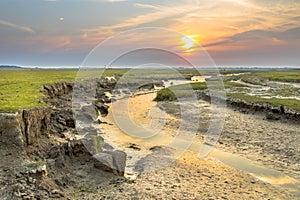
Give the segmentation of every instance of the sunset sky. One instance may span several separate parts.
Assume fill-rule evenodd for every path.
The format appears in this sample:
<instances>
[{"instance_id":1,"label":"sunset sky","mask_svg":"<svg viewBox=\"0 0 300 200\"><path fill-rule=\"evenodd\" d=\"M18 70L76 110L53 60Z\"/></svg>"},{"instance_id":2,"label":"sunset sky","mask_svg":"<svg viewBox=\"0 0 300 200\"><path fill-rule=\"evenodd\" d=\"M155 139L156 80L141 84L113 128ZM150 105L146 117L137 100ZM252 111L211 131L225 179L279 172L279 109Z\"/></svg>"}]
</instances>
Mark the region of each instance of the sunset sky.
<instances>
[{"instance_id":1,"label":"sunset sky","mask_svg":"<svg viewBox=\"0 0 300 200\"><path fill-rule=\"evenodd\" d=\"M149 27L159 27L176 31L184 36L173 42L187 52L192 53L194 44L198 43L207 51L218 66L300 66L300 0L283 0L279 1L265 0L125 0L0 0L0 64L10 64L30 66L79 66L90 51L100 42L121 32L136 28ZM142 39L137 36L130 39L129 43L123 42L118 45L128 45ZM157 38L153 38L153 43L160 43ZM142 37L149 37L152 35L145 35Z\"/></svg>"}]
</instances>

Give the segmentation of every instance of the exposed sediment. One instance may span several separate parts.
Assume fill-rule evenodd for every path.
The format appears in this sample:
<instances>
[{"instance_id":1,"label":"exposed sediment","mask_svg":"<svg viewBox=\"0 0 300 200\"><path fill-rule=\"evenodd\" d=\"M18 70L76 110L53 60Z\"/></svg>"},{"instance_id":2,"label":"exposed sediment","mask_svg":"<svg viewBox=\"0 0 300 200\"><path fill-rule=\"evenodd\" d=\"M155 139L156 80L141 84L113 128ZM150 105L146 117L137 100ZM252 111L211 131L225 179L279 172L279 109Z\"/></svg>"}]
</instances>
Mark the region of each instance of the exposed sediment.
<instances>
[{"instance_id":1,"label":"exposed sediment","mask_svg":"<svg viewBox=\"0 0 300 200\"><path fill-rule=\"evenodd\" d=\"M43 100L49 105L45 107L21 110L14 114L0 113L0 153L1 157L0 170L0 197L3 199L35 199L59 198L64 196L64 189L63 185L76 188L79 180L84 181L88 184L96 178L102 182L108 181L117 174L121 176L124 172L121 167L125 165L126 155L124 158L124 162L119 164L117 170L102 166L98 159L85 147L84 141L77 137L76 122L73 115L72 102L73 83L61 82L43 86L43 91L46 96ZM107 100L104 94L98 94L99 100L94 109L98 109L104 112L108 108L103 105ZM81 179L75 178L83 171L85 171L85 177ZM100 84L108 89L110 86L106 85L104 80ZM115 156L115 152L111 150L108 154ZM93 129L85 129L87 134ZM102 151L100 143L99 151Z\"/></svg>"}]
</instances>

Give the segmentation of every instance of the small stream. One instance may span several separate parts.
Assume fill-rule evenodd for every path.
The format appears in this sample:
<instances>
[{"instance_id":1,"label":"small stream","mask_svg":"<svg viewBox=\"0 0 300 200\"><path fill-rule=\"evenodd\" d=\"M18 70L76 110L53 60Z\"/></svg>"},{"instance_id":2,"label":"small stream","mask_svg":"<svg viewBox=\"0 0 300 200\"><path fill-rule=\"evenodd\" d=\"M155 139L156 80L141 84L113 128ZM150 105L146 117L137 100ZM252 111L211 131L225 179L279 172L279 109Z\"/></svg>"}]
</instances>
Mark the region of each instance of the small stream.
<instances>
[{"instance_id":1,"label":"small stream","mask_svg":"<svg viewBox=\"0 0 300 200\"><path fill-rule=\"evenodd\" d=\"M227 165L235 169L243 171L250 174L256 178L272 185L281 187L298 196L300 196L300 181L286 175L281 172L265 167L261 165L257 164L250 160L228 152L223 151L219 149L213 148L211 152L209 153L208 157L218 160ZM199 152L203 148L211 148L210 146L197 143L193 143L190 147L190 151Z\"/></svg>"}]
</instances>

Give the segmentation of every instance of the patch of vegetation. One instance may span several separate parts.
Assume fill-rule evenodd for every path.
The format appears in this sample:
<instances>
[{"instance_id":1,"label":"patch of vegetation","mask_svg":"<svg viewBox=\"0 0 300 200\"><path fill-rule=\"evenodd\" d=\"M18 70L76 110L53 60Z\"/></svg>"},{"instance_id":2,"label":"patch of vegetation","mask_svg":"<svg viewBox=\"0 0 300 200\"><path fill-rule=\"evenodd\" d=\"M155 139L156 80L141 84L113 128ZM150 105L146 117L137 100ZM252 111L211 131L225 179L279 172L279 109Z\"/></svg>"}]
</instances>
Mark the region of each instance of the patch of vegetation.
<instances>
[{"instance_id":1,"label":"patch of vegetation","mask_svg":"<svg viewBox=\"0 0 300 200\"><path fill-rule=\"evenodd\" d=\"M203 90L207 89L207 87L205 83L189 83L191 84L186 84L171 86L167 88L162 89L157 92L157 95L154 100L157 101L174 101L179 99L180 98L184 98L193 97L194 95L193 91L196 90Z\"/></svg>"},{"instance_id":2,"label":"patch of vegetation","mask_svg":"<svg viewBox=\"0 0 300 200\"><path fill-rule=\"evenodd\" d=\"M0 70L0 112L7 112L12 113L22 108L27 108L40 107L46 105L42 100L43 95L40 91L42 90L42 85L45 84L62 81L74 81L77 71L75 70Z\"/></svg>"},{"instance_id":3,"label":"patch of vegetation","mask_svg":"<svg viewBox=\"0 0 300 200\"><path fill-rule=\"evenodd\" d=\"M93 137L93 146L96 154L97 153L98 153L102 151L102 146L104 142L104 140L101 136L97 135Z\"/></svg>"},{"instance_id":4,"label":"patch of vegetation","mask_svg":"<svg viewBox=\"0 0 300 200\"><path fill-rule=\"evenodd\" d=\"M40 166L46 165L46 162L42 160L37 160L39 161L34 161L27 164L27 167L32 168L36 168Z\"/></svg>"},{"instance_id":5,"label":"patch of vegetation","mask_svg":"<svg viewBox=\"0 0 300 200\"><path fill-rule=\"evenodd\" d=\"M158 91L156 96L154 100L155 101L173 101L177 100L177 98L175 94L168 88L163 88L165 89L162 89Z\"/></svg>"}]
</instances>

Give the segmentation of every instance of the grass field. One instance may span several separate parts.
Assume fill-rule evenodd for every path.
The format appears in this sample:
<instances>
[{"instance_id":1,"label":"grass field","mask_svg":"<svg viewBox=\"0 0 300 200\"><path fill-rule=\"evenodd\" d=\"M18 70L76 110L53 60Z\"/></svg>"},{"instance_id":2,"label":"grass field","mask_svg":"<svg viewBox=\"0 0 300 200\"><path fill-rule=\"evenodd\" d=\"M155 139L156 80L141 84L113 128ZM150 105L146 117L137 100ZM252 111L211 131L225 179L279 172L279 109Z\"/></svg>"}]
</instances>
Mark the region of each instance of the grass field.
<instances>
[{"instance_id":1,"label":"grass field","mask_svg":"<svg viewBox=\"0 0 300 200\"><path fill-rule=\"evenodd\" d=\"M277 81L293 82L297 82L300 83L300 70L292 70L290 71L272 71L264 72L266 71L260 72L254 72L253 75L260 77L264 79L272 80Z\"/></svg>"},{"instance_id":2,"label":"grass field","mask_svg":"<svg viewBox=\"0 0 300 200\"><path fill-rule=\"evenodd\" d=\"M22 108L27 108L40 107L46 105L42 100L43 95L41 92L43 84L47 84L51 83L64 81L69 82L73 82L77 75L78 70L0 70L0 112L14 113L15 112ZM124 70L105 70L105 76L109 76L115 74L120 75L126 71ZM86 73L82 73L86 76L90 76L90 74ZM91 73L95 73L92 70Z\"/></svg>"},{"instance_id":3,"label":"grass field","mask_svg":"<svg viewBox=\"0 0 300 200\"><path fill-rule=\"evenodd\" d=\"M15 112L21 108L25 108L40 107L46 104L42 101L42 93L40 92L43 84L56 82L63 81L74 81L77 71L73 70L17 70L1 70L0 73L0 112Z\"/></svg>"},{"instance_id":4,"label":"grass field","mask_svg":"<svg viewBox=\"0 0 300 200\"><path fill-rule=\"evenodd\" d=\"M77 70L0 70L0 112L7 112L12 113L22 108L30 108L44 106L45 104L42 100L43 95L41 92L43 84L64 81L70 82L74 81L77 75ZM250 102L264 102L269 103L275 106L284 105L290 108L300 111L300 101L293 99L285 98L287 99L269 98L263 98L259 95L248 95L252 92L252 88L242 83L234 82L232 80L241 80L250 83L256 84L260 86L267 86L271 88L265 92L271 95L300 96L300 88L289 86L284 86L276 88L273 87L274 84L268 84L269 80L278 81L291 82L300 83L300 70L290 70L288 71L253 71L247 74L243 74L236 76L224 76L224 85L227 91L227 96L244 100ZM176 100L177 97L183 97L192 93L186 90L186 85L178 85L176 86L172 86L168 89L164 89L158 92L157 100ZM113 69L115 70L106 70L103 76L110 76L114 75L118 77L122 76L128 70ZM166 71L148 70L139 70L134 73L150 76L159 73L166 73ZM181 70L180 73L187 78L193 75L197 75L199 72L192 70ZM190 86L195 90L202 90L207 89L205 83L194 83ZM222 70L222 74L240 73L246 71L236 71L230 70L226 71ZM92 69L85 74L81 73L83 77L96 74ZM175 91L176 95L171 91Z\"/></svg>"}]
</instances>

